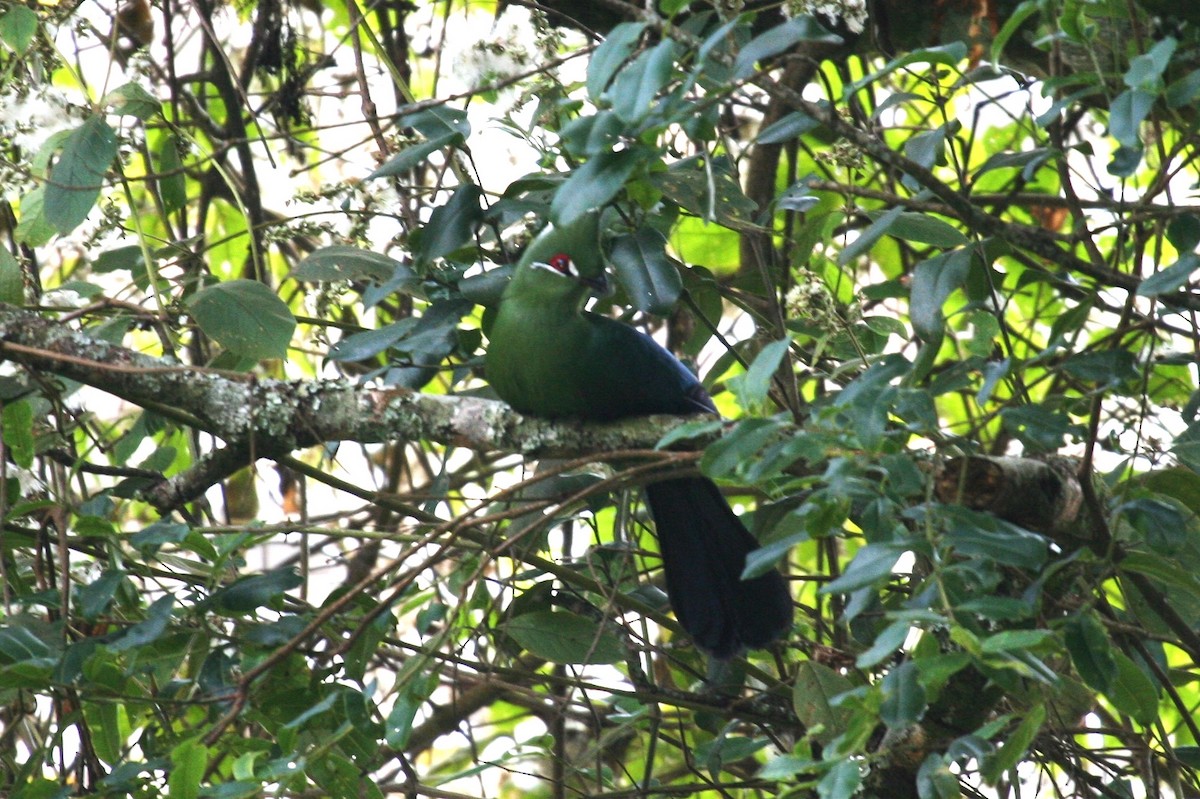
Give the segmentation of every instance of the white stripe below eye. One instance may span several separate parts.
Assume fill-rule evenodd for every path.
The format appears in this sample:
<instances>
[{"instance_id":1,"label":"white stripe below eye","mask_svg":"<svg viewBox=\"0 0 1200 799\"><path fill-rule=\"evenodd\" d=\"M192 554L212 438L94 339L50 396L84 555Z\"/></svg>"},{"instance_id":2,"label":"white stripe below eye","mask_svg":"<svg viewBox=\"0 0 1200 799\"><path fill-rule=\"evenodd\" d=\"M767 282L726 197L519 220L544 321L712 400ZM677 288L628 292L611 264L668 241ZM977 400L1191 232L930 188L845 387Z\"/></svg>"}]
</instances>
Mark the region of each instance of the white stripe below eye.
<instances>
[{"instance_id":1,"label":"white stripe below eye","mask_svg":"<svg viewBox=\"0 0 1200 799\"><path fill-rule=\"evenodd\" d=\"M565 277L562 272L550 264L542 261L533 261L531 264L532 267L546 270L559 277ZM573 265L572 263L570 271L574 271Z\"/></svg>"}]
</instances>

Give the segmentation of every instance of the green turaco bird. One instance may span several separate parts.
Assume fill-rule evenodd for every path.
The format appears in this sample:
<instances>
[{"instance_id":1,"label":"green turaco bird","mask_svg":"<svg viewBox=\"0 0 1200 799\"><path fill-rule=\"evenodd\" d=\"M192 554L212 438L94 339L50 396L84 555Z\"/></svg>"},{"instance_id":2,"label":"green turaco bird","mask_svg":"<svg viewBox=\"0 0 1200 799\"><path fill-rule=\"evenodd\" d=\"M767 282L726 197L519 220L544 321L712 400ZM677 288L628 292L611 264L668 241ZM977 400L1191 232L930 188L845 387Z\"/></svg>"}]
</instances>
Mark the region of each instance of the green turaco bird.
<instances>
[{"instance_id":1,"label":"green turaco bird","mask_svg":"<svg viewBox=\"0 0 1200 799\"><path fill-rule=\"evenodd\" d=\"M485 374L499 396L520 412L550 418L570 417L600 421L650 414L716 414L716 408L697 378L677 359L648 336L613 319L583 311L588 295L606 289L604 263L598 238L598 216L591 214L568 226L546 228L526 249L502 298L490 332ZM793 608L786 581L775 569L745 582L741 578L747 554L758 546L713 482L700 476L653 481L644 488L659 540L670 602L679 622L700 648L721 659L750 648L764 647L791 627Z\"/></svg>"}]
</instances>

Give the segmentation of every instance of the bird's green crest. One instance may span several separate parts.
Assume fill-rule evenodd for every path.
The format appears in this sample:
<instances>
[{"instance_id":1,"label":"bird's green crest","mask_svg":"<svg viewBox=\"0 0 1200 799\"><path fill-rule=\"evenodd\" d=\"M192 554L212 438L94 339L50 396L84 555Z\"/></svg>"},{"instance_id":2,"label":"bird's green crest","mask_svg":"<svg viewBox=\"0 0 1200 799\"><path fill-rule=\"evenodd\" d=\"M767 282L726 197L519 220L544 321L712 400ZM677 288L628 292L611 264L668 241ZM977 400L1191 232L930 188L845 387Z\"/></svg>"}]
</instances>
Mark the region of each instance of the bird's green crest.
<instances>
[{"instance_id":1,"label":"bird's green crest","mask_svg":"<svg viewBox=\"0 0 1200 799\"><path fill-rule=\"evenodd\" d=\"M535 263L550 264L559 256L567 256L574 265L575 275L586 280L600 279L604 274L604 263L599 240L599 213L588 213L566 225L547 225L527 247L520 261L520 266L530 266Z\"/></svg>"}]
</instances>

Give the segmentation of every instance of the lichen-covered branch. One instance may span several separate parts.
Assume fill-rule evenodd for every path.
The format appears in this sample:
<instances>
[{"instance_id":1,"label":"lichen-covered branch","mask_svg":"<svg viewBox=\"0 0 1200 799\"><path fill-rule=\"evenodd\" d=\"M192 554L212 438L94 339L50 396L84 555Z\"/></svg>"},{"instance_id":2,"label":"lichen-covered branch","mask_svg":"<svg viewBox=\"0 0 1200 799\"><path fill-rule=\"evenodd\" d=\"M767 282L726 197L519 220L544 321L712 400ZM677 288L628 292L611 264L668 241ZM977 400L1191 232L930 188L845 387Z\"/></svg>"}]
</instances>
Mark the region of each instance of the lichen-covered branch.
<instances>
[{"instance_id":1,"label":"lichen-covered branch","mask_svg":"<svg viewBox=\"0 0 1200 799\"><path fill-rule=\"evenodd\" d=\"M194 420L195 426L225 441L228 460L244 465L245 456L273 458L297 449L331 441L379 442L421 440L485 451L505 451L545 457L566 457L588 453L653 447L663 434L682 421L673 417L652 417L607 424L544 420L523 416L502 403L488 399L428 394L401 388L368 387L345 381L285 381L199 368L141 354L63 325L49 316L0 304L0 359L86 384L138 405L155 407L165 405ZM186 493L193 496L212 482L199 479ZM174 503L188 498L176 494Z\"/></svg>"}]
</instances>

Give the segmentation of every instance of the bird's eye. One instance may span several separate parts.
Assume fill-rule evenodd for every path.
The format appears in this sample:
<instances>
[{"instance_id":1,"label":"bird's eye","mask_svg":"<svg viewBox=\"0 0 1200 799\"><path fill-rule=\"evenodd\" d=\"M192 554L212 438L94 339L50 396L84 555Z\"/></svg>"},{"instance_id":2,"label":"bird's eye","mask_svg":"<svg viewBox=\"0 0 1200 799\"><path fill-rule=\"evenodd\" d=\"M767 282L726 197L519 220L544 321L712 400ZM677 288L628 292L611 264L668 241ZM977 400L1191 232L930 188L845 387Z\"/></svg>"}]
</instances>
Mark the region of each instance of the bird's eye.
<instances>
[{"instance_id":1,"label":"bird's eye","mask_svg":"<svg viewBox=\"0 0 1200 799\"><path fill-rule=\"evenodd\" d=\"M558 272L564 275L574 275L575 271L573 263L570 257L567 254L562 253L552 256L548 261L549 265Z\"/></svg>"}]
</instances>

